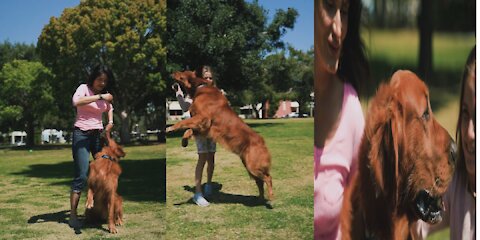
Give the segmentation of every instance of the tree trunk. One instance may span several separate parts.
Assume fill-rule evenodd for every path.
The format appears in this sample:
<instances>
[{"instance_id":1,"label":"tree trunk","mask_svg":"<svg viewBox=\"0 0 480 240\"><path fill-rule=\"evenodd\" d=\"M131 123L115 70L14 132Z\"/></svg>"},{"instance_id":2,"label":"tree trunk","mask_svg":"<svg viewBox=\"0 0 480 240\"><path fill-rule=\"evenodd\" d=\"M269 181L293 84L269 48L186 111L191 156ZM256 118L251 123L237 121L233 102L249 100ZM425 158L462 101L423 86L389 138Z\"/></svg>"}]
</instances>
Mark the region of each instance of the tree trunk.
<instances>
[{"instance_id":1,"label":"tree trunk","mask_svg":"<svg viewBox=\"0 0 480 240\"><path fill-rule=\"evenodd\" d=\"M269 100L268 99L262 103L262 117L263 119L267 119L268 117L269 108L270 108Z\"/></svg>"},{"instance_id":2,"label":"tree trunk","mask_svg":"<svg viewBox=\"0 0 480 240\"><path fill-rule=\"evenodd\" d=\"M122 144L130 143L131 139L130 138L130 127L129 129L130 118L129 114L124 110L123 110L120 115L121 115L121 123L120 136Z\"/></svg>"},{"instance_id":3,"label":"tree trunk","mask_svg":"<svg viewBox=\"0 0 480 240\"><path fill-rule=\"evenodd\" d=\"M35 141L35 127L33 119L28 119L30 120L27 120L26 132L27 134L26 141L26 145L29 147L33 147L35 144L34 139Z\"/></svg>"},{"instance_id":4,"label":"tree trunk","mask_svg":"<svg viewBox=\"0 0 480 240\"><path fill-rule=\"evenodd\" d=\"M420 40L419 55L419 64L418 68L419 74L427 83L433 71L432 60L432 46L433 24L433 7L432 0L421 0L420 5L417 21L419 29Z\"/></svg>"}]
</instances>

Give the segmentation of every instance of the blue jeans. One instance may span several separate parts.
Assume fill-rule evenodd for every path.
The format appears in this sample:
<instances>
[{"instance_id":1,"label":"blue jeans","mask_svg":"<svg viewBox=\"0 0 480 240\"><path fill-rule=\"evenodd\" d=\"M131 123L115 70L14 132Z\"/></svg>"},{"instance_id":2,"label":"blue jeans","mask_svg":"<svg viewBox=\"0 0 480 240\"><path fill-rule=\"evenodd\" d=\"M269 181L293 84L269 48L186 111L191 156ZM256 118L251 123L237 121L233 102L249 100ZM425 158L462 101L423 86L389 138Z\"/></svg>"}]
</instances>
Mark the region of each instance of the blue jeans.
<instances>
[{"instance_id":1,"label":"blue jeans","mask_svg":"<svg viewBox=\"0 0 480 240\"><path fill-rule=\"evenodd\" d=\"M74 162L74 178L72 184L72 191L78 193L82 191L86 184L89 167L89 158L90 152L93 156L101 150L100 140L100 136L101 130L83 131L77 128L75 128L73 136L72 151L73 158Z\"/></svg>"}]
</instances>

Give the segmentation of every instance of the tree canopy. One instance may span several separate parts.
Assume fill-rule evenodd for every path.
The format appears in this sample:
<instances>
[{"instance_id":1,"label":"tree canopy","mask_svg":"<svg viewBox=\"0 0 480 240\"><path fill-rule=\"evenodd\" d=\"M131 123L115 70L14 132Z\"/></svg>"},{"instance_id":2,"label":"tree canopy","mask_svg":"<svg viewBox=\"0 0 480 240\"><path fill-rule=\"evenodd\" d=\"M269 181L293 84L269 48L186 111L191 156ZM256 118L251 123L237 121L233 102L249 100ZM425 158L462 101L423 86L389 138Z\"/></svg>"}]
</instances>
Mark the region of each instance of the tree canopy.
<instances>
[{"instance_id":1,"label":"tree canopy","mask_svg":"<svg viewBox=\"0 0 480 240\"><path fill-rule=\"evenodd\" d=\"M253 93L270 91L265 83L263 61L268 54L285 47L285 43L281 39L288 29L293 29L298 12L293 8L277 10L272 20L268 24L267 13L256 1L249 3L242 0L225 1L221 0L192 0L176 1L172 0L167 3L168 9L167 14L168 18L167 29L168 66L167 71L171 71L197 67L204 64L213 66L216 77L216 84L227 92L230 102L234 105L245 104Z\"/></svg>"},{"instance_id":2,"label":"tree canopy","mask_svg":"<svg viewBox=\"0 0 480 240\"><path fill-rule=\"evenodd\" d=\"M34 145L34 133L35 127L45 124L48 115L54 111L52 89L48 81L54 77L50 71L38 62L31 62L24 60L14 60L5 64L0 72L0 108L0 125L2 130L13 130L12 128L26 129L28 134L27 139L27 145Z\"/></svg>"},{"instance_id":3,"label":"tree canopy","mask_svg":"<svg viewBox=\"0 0 480 240\"><path fill-rule=\"evenodd\" d=\"M41 33L37 46L42 62L56 74L56 81L53 87L56 94L55 101L64 110L63 115L68 119L73 119L74 112L70 100L73 93L80 83L85 81L90 71L95 65L100 63L110 65L116 80L116 85L113 91L115 112L121 116L121 135L122 141L129 142L130 116L138 116L150 111L152 106L158 109L152 113L161 115L165 105L164 95L165 83L165 77L161 73L166 63L166 49L164 39L166 32L166 6L164 0L135 0L127 1L105 0L100 1L92 0L84 0L77 7L65 9L59 18L52 17ZM157 125L162 128L162 121Z\"/></svg>"}]
</instances>

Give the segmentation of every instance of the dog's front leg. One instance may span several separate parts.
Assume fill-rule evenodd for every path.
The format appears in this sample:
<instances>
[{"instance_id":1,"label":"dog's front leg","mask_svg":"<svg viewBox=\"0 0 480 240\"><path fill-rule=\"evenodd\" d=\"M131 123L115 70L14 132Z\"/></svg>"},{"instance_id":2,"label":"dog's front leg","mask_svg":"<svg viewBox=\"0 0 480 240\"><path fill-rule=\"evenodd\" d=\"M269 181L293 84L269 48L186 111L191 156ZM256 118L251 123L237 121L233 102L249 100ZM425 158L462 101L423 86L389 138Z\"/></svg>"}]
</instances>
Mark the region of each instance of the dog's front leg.
<instances>
[{"instance_id":1,"label":"dog's front leg","mask_svg":"<svg viewBox=\"0 0 480 240\"><path fill-rule=\"evenodd\" d=\"M108 205L108 226L110 233L112 233L114 234L118 232L115 226L115 221L114 217L115 209L115 191L113 191L110 193L110 197ZM114 189L116 189L115 187Z\"/></svg>"},{"instance_id":2,"label":"dog's front leg","mask_svg":"<svg viewBox=\"0 0 480 240\"><path fill-rule=\"evenodd\" d=\"M185 129L189 128L200 132L204 132L211 127L211 120L200 115L195 115L194 117L180 121L166 129L166 132L169 132L174 131L178 129Z\"/></svg>"},{"instance_id":3,"label":"dog's front leg","mask_svg":"<svg viewBox=\"0 0 480 240\"><path fill-rule=\"evenodd\" d=\"M93 189L89 186L87 194L87 200L85 205L86 209L92 209L94 205L94 197L93 199L94 194Z\"/></svg>"}]
</instances>

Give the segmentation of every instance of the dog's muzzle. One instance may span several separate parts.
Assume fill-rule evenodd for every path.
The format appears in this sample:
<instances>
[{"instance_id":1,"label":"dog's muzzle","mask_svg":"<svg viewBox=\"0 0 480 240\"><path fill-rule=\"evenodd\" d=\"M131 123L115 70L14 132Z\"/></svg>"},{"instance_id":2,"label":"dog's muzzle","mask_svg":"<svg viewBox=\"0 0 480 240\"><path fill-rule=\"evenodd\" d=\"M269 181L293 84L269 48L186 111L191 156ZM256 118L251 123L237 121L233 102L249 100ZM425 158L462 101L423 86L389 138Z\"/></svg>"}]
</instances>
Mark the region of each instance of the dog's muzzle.
<instances>
[{"instance_id":1,"label":"dog's muzzle","mask_svg":"<svg viewBox=\"0 0 480 240\"><path fill-rule=\"evenodd\" d=\"M442 217L443 203L442 197L438 196L434 197L426 190L421 190L417 195L415 199L415 208L416 212L421 219L426 222L432 224L438 223L438 222L442 221Z\"/></svg>"}]
</instances>

